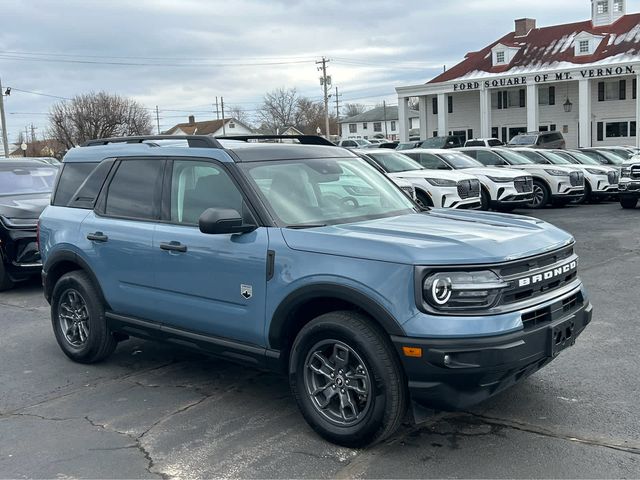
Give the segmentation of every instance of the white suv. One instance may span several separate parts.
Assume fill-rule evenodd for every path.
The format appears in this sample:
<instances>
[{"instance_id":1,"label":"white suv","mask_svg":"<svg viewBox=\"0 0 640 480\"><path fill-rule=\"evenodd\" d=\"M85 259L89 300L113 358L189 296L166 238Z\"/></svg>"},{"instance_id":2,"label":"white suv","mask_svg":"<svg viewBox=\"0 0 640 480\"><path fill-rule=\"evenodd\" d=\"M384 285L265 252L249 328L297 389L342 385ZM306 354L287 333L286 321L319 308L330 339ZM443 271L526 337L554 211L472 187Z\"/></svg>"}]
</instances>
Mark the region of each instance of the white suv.
<instances>
[{"instance_id":1,"label":"white suv","mask_svg":"<svg viewBox=\"0 0 640 480\"><path fill-rule=\"evenodd\" d=\"M481 186L481 202L483 211L492 208L503 211L509 211L519 207L526 207L533 199L533 178L526 172L516 170L512 171L485 166L472 158L459 151L432 149L415 149L406 152L405 154L416 161L425 168L441 171L457 170L474 176L480 180Z\"/></svg>"},{"instance_id":2,"label":"white suv","mask_svg":"<svg viewBox=\"0 0 640 480\"><path fill-rule=\"evenodd\" d=\"M533 178L533 198L529 206L533 208L541 208L550 203L560 206L565 205L573 201L580 200L584 194L584 175L580 172L561 166L535 164L525 156L511 148L496 148L473 147L460 149L466 154L474 158L486 166L512 168L528 172Z\"/></svg>"},{"instance_id":3,"label":"white suv","mask_svg":"<svg viewBox=\"0 0 640 480\"><path fill-rule=\"evenodd\" d=\"M640 197L640 155L635 155L624 162L621 171L621 176L619 182L619 198L621 206L626 209L630 209L635 208Z\"/></svg>"},{"instance_id":4,"label":"white suv","mask_svg":"<svg viewBox=\"0 0 640 480\"><path fill-rule=\"evenodd\" d=\"M585 193L584 200L596 202L617 193L620 173L618 168L605 165L578 151L556 150L546 150L540 152L554 164L559 164L556 157L561 157L563 160L581 168L585 175Z\"/></svg>"},{"instance_id":5,"label":"white suv","mask_svg":"<svg viewBox=\"0 0 640 480\"><path fill-rule=\"evenodd\" d=\"M464 147L498 147L503 146L506 144L500 140L496 138L476 138L474 139L470 139L465 142Z\"/></svg>"},{"instance_id":6,"label":"white suv","mask_svg":"<svg viewBox=\"0 0 640 480\"><path fill-rule=\"evenodd\" d=\"M478 179L473 176L462 173L427 170L404 154L387 149L368 149L355 152L375 167L380 168L389 176L396 179L403 179L410 182L415 189L418 201L425 206L429 206L445 208L457 208L476 209L481 207L480 186Z\"/></svg>"},{"instance_id":7,"label":"white suv","mask_svg":"<svg viewBox=\"0 0 640 480\"><path fill-rule=\"evenodd\" d=\"M346 139L340 140L337 144L337 146L351 149L354 148L362 148L371 144L372 143L365 139Z\"/></svg>"}]
</instances>

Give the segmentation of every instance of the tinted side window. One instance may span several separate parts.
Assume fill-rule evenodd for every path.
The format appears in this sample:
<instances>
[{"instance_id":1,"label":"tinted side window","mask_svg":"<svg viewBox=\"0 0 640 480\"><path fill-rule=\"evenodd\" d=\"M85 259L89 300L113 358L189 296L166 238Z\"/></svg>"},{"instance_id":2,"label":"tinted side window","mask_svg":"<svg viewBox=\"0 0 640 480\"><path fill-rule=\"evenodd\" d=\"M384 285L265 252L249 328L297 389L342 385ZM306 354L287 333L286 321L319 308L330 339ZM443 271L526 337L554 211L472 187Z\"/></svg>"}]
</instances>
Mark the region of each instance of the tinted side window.
<instances>
[{"instance_id":1,"label":"tinted side window","mask_svg":"<svg viewBox=\"0 0 640 480\"><path fill-rule=\"evenodd\" d=\"M90 163L65 163L60 174L54 198L52 204L58 206L67 206L74 194L92 171L97 167L98 163L92 162Z\"/></svg>"},{"instance_id":2,"label":"tinted side window","mask_svg":"<svg viewBox=\"0 0 640 480\"><path fill-rule=\"evenodd\" d=\"M484 146L484 142L479 140L471 140L466 142L465 146Z\"/></svg>"},{"instance_id":3,"label":"tinted side window","mask_svg":"<svg viewBox=\"0 0 640 480\"><path fill-rule=\"evenodd\" d=\"M110 159L102 162L92 171L72 197L68 204L69 207L78 208L93 209L98 196L105 181L114 164L114 160Z\"/></svg>"},{"instance_id":4,"label":"tinted side window","mask_svg":"<svg viewBox=\"0 0 640 480\"><path fill-rule=\"evenodd\" d=\"M484 165L489 166L504 165L504 161L497 155L493 152L481 150L477 152L476 159Z\"/></svg>"},{"instance_id":5,"label":"tinted side window","mask_svg":"<svg viewBox=\"0 0 640 480\"><path fill-rule=\"evenodd\" d=\"M121 162L111 182L107 193L105 215L145 219L158 219L158 210L157 206L159 197L164 161L155 159L147 160L127 160Z\"/></svg>"}]
</instances>

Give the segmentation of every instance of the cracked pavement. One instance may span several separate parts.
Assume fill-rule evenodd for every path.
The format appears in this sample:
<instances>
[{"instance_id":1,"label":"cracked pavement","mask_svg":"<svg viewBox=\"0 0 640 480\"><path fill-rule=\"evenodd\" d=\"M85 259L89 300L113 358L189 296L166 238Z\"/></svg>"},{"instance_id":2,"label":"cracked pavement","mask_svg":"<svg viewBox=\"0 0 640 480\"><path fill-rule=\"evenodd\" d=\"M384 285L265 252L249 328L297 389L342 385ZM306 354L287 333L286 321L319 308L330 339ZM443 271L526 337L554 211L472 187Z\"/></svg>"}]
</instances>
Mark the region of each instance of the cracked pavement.
<instances>
[{"instance_id":1,"label":"cracked pavement","mask_svg":"<svg viewBox=\"0 0 640 480\"><path fill-rule=\"evenodd\" d=\"M438 413L419 426L404 425L394 438L369 450L339 448L318 438L302 419L282 377L168 346L134 339L120 344L113 357L103 364L87 366L71 363L57 347L51 330L48 307L36 281L0 295L0 448L0 477L25 478L198 478L207 477L292 478L414 478L469 477L524 478L640 478L640 383L638 379L640 326L636 311L640 274L640 210L624 211L612 203L541 211L534 214L572 232L578 241L582 275L595 307L594 321L574 345L541 371L516 386L466 412Z\"/></svg>"}]
</instances>

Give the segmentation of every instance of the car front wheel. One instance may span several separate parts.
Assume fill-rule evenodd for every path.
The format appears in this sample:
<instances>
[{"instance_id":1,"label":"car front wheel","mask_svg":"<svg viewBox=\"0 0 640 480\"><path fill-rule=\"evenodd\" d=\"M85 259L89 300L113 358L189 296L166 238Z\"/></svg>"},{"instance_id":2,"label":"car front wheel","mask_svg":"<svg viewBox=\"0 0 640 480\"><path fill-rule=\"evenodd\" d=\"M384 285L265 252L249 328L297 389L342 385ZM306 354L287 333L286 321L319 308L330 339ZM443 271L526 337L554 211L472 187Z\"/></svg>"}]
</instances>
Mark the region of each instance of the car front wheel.
<instances>
[{"instance_id":1,"label":"car front wheel","mask_svg":"<svg viewBox=\"0 0 640 480\"><path fill-rule=\"evenodd\" d=\"M2 260L2 256L0 254L0 291L4 291L13 288L14 283L9 276L8 272L7 272Z\"/></svg>"},{"instance_id":2,"label":"car front wheel","mask_svg":"<svg viewBox=\"0 0 640 480\"><path fill-rule=\"evenodd\" d=\"M549 203L550 195L548 188L542 182L534 180L533 185L533 196L531 201L529 205L530 208L539 209L545 207Z\"/></svg>"},{"instance_id":3,"label":"car front wheel","mask_svg":"<svg viewBox=\"0 0 640 480\"><path fill-rule=\"evenodd\" d=\"M52 293L51 310L52 325L56 339L60 347L67 356L78 363L94 363L106 359L115 349L117 342L113 335L108 329L100 296L96 288L87 274L81 271L72 271L62 276L56 283Z\"/></svg>"},{"instance_id":4,"label":"car front wheel","mask_svg":"<svg viewBox=\"0 0 640 480\"><path fill-rule=\"evenodd\" d=\"M631 197L621 197L620 199L620 203L623 209L632 209L636 207L638 200L637 198Z\"/></svg>"},{"instance_id":5,"label":"car front wheel","mask_svg":"<svg viewBox=\"0 0 640 480\"><path fill-rule=\"evenodd\" d=\"M328 313L316 318L304 327L295 340L290 357L289 375L292 392L303 415L312 428L327 440L347 447L361 447L384 440L398 428L406 411L407 397L404 375L394 350L385 334L365 316L354 312L344 311Z\"/></svg>"}]
</instances>

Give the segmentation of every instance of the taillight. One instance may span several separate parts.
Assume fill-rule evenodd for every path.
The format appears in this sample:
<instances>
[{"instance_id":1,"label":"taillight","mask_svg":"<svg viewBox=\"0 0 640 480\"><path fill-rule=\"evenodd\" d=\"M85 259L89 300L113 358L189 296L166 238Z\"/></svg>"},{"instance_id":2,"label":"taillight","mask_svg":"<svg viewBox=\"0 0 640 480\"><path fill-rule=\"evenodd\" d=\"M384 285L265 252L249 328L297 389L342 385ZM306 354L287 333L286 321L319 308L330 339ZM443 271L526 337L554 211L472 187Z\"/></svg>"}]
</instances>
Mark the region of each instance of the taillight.
<instances>
[{"instance_id":1,"label":"taillight","mask_svg":"<svg viewBox=\"0 0 640 480\"><path fill-rule=\"evenodd\" d=\"M40 221L38 218L36 229L36 242L38 250L40 250Z\"/></svg>"}]
</instances>

